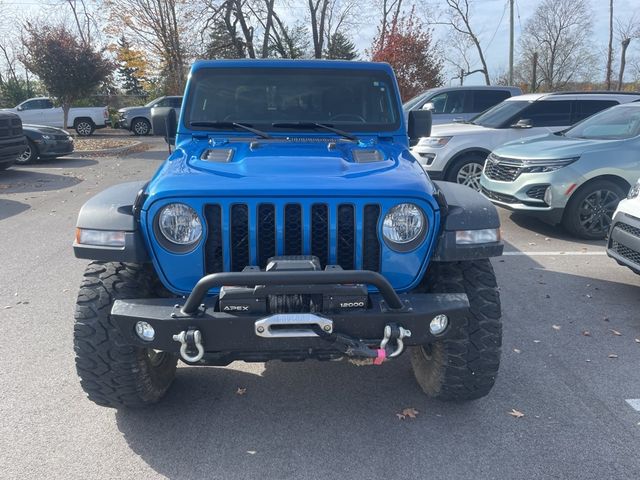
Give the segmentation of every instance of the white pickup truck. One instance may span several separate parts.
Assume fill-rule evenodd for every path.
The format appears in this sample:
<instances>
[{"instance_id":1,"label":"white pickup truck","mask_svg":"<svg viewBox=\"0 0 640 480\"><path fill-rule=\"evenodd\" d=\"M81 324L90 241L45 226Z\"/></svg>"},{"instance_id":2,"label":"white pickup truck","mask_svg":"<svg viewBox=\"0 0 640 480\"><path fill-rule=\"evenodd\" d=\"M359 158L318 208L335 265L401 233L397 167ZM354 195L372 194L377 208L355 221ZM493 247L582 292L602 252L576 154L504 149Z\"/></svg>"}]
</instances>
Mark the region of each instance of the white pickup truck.
<instances>
[{"instance_id":1,"label":"white pickup truck","mask_svg":"<svg viewBox=\"0 0 640 480\"><path fill-rule=\"evenodd\" d=\"M63 127L63 109L60 107L56 107L51 99L46 97L39 97L26 100L14 108L5 110L10 111L19 115L23 123L43 125L54 127ZM70 109L67 124L67 128L73 128L79 136L89 136L97 129L106 127L109 117L107 107L81 107Z\"/></svg>"}]
</instances>

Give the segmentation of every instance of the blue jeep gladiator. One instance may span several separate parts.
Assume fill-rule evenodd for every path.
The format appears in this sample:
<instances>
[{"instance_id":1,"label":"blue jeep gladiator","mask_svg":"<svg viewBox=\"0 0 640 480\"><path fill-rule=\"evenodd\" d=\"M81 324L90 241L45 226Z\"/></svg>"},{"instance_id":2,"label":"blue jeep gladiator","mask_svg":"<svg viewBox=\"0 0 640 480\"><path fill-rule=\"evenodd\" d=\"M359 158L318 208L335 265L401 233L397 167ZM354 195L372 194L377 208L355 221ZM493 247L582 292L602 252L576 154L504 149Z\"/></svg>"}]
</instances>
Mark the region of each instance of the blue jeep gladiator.
<instances>
[{"instance_id":1,"label":"blue jeep gladiator","mask_svg":"<svg viewBox=\"0 0 640 480\"><path fill-rule=\"evenodd\" d=\"M340 61L230 60L197 62L192 66L179 119L172 112L154 117L154 129L176 147L149 182L124 183L110 188L87 201L79 214L74 249L76 257L90 259L77 300L74 335L77 372L87 396L97 404L118 408L148 405L160 400L173 382L178 358L190 365L225 365L237 360L254 362L345 359L357 365L380 365L408 350L417 382L427 395L441 399L464 400L482 397L491 390L498 372L502 333L499 294L489 257L502 254L497 210L478 193L462 185L432 182L408 149L412 140L429 135L430 112L412 111L405 120L394 72L388 64Z\"/></svg>"}]
</instances>

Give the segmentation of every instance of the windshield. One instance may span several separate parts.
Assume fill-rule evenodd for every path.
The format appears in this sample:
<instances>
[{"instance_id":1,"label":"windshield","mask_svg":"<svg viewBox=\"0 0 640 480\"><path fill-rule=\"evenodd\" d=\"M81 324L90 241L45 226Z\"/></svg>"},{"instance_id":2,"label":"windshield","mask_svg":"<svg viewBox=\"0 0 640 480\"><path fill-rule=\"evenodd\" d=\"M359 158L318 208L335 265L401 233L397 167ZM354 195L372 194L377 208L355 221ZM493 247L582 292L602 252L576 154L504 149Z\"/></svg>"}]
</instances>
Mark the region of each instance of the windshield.
<instances>
[{"instance_id":1,"label":"windshield","mask_svg":"<svg viewBox=\"0 0 640 480\"><path fill-rule=\"evenodd\" d=\"M487 110L479 115L472 119L470 123L480 125L489 128L503 128L505 123L531 104L531 102L525 101L516 101L511 100L507 101L504 101Z\"/></svg>"},{"instance_id":2,"label":"windshield","mask_svg":"<svg viewBox=\"0 0 640 480\"><path fill-rule=\"evenodd\" d=\"M309 69L295 68L210 68L196 71L191 80L183 124L188 128L207 130L207 125L196 125L202 122L225 122L240 123L262 130L277 131L295 131L299 128L292 123L322 123L347 131L361 132L372 131L391 131L400 128L400 118L392 78L384 72L376 70Z\"/></svg>"},{"instance_id":3,"label":"windshield","mask_svg":"<svg viewBox=\"0 0 640 480\"><path fill-rule=\"evenodd\" d=\"M616 139L625 139L634 137L640 135L640 105L627 105L613 107L603 111L586 119L565 132L564 135L570 138L611 140Z\"/></svg>"},{"instance_id":4,"label":"windshield","mask_svg":"<svg viewBox=\"0 0 640 480\"><path fill-rule=\"evenodd\" d=\"M424 101L427 97L433 90L427 90L427 91L417 95L409 100L403 104L403 111L410 111L412 110Z\"/></svg>"}]
</instances>

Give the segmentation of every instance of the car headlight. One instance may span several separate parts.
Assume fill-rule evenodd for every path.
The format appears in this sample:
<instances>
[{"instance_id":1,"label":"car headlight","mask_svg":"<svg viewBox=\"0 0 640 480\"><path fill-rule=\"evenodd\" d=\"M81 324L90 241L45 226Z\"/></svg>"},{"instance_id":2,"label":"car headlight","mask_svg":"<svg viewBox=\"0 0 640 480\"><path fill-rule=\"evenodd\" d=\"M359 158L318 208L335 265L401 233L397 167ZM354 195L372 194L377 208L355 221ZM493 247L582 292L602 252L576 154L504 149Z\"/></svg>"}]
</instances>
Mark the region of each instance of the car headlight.
<instances>
[{"instance_id":1,"label":"car headlight","mask_svg":"<svg viewBox=\"0 0 640 480\"><path fill-rule=\"evenodd\" d=\"M451 136L434 136L430 137L425 137L420 139L417 146L421 146L433 148L441 148L445 146L452 138Z\"/></svg>"},{"instance_id":2,"label":"car headlight","mask_svg":"<svg viewBox=\"0 0 640 480\"><path fill-rule=\"evenodd\" d=\"M162 208L158 216L158 227L163 236L170 242L179 246L188 246L193 245L202 237L202 223L196 211L188 205L181 203L172 203Z\"/></svg>"},{"instance_id":3,"label":"car headlight","mask_svg":"<svg viewBox=\"0 0 640 480\"><path fill-rule=\"evenodd\" d=\"M556 171L578 160L579 157L571 157L573 158L568 158L544 160L529 160L524 162L524 166L521 173L544 173Z\"/></svg>"},{"instance_id":4,"label":"car headlight","mask_svg":"<svg viewBox=\"0 0 640 480\"><path fill-rule=\"evenodd\" d=\"M394 207L385 215L383 223L383 235L389 246L397 250L404 251L411 249L424 237L426 231L427 221L425 216L421 209L416 205L411 203L403 203Z\"/></svg>"},{"instance_id":5,"label":"car headlight","mask_svg":"<svg viewBox=\"0 0 640 480\"><path fill-rule=\"evenodd\" d=\"M632 186L628 193L627 199L633 199L637 198L640 193L640 182Z\"/></svg>"}]
</instances>

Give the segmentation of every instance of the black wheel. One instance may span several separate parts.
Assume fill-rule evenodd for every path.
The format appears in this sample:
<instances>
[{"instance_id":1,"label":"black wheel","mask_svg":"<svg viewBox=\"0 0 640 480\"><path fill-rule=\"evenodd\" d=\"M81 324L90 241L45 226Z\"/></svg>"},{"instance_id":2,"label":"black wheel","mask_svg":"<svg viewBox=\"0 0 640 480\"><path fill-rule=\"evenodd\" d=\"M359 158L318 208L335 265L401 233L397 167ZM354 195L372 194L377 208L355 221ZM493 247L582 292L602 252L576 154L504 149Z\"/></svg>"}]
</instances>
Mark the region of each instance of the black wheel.
<instances>
[{"instance_id":1,"label":"black wheel","mask_svg":"<svg viewBox=\"0 0 640 480\"><path fill-rule=\"evenodd\" d=\"M154 272L149 268L134 264L93 262L87 267L77 300L75 313L74 346L76 357L76 367L83 389L92 401L99 405L116 408L145 406L159 401L170 387L175 375L177 360L175 356L168 353L127 345L109 314L115 299L158 297L159 282Z\"/></svg>"},{"instance_id":2,"label":"black wheel","mask_svg":"<svg viewBox=\"0 0 640 480\"><path fill-rule=\"evenodd\" d=\"M473 153L464 156L456 161L448 171L446 176L446 180L452 182L465 185L477 191L481 191L480 180L486 159L486 155L478 153Z\"/></svg>"},{"instance_id":3,"label":"black wheel","mask_svg":"<svg viewBox=\"0 0 640 480\"><path fill-rule=\"evenodd\" d=\"M89 119L77 119L74 124L74 128L79 136L88 136L92 135L95 130L95 124Z\"/></svg>"},{"instance_id":4,"label":"black wheel","mask_svg":"<svg viewBox=\"0 0 640 480\"><path fill-rule=\"evenodd\" d=\"M16 162L18 164L28 164L34 162L38 158L39 154L37 147L30 139L27 139L27 147L25 151L21 155L17 157Z\"/></svg>"},{"instance_id":5,"label":"black wheel","mask_svg":"<svg viewBox=\"0 0 640 480\"><path fill-rule=\"evenodd\" d=\"M499 369L502 339L501 306L494 271L488 259L473 261L433 263L425 277L429 279L425 289L432 293L467 293L470 305L470 312L465 326L461 330L458 336L423 346L411 347L410 354L413 370L418 383L424 392L431 397L443 400L473 400L487 395L493 386Z\"/></svg>"},{"instance_id":6,"label":"black wheel","mask_svg":"<svg viewBox=\"0 0 640 480\"><path fill-rule=\"evenodd\" d=\"M571 234L584 239L602 239L607 236L615 210L621 200L625 197L626 193L619 185L608 180L597 180L587 184L574 193L566 206L563 216L563 225Z\"/></svg>"},{"instance_id":7,"label":"black wheel","mask_svg":"<svg viewBox=\"0 0 640 480\"><path fill-rule=\"evenodd\" d=\"M150 134L151 130L151 125L148 120L142 118L138 118L133 121L131 125L131 131L137 136L145 136Z\"/></svg>"}]
</instances>

